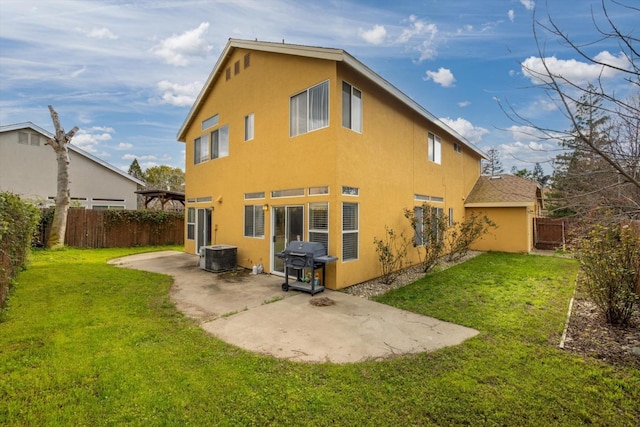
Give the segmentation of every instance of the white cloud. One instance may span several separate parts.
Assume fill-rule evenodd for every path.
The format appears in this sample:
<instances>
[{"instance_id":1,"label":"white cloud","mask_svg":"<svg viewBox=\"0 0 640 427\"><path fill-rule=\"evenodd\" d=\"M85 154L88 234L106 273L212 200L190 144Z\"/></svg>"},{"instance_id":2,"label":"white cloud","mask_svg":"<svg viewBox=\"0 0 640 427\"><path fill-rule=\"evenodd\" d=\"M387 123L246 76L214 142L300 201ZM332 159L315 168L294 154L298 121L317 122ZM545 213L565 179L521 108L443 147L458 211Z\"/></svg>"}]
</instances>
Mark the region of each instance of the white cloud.
<instances>
[{"instance_id":1,"label":"white cloud","mask_svg":"<svg viewBox=\"0 0 640 427\"><path fill-rule=\"evenodd\" d=\"M125 142L120 142L116 148L116 150L128 150L132 148L133 146L133 144Z\"/></svg>"},{"instance_id":2,"label":"white cloud","mask_svg":"<svg viewBox=\"0 0 640 427\"><path fill-rule=\"evenodd\" d=\"M424 77L424 80L432 80L436 83L441 85L443 87L450 87L455 83L455 78L452 72L448 69L441 67L437 71L433 71L429 70L426 73L426 77Z\"/></svg>"},{"instance_id":3,"label":"white cloud","mask_svg":"<svg viewBox=\"0 0 640 427\"><path fill-rule=\"evenodd\" d=\"M77 78L78 77L82 74L86 72L87 69L86 66L83 66L83 67L71 73L71 77L73 78Z\"/></svg>"},{"instance_id":4,"label":"white cloud","mask_svg":"<svg viewBox=\"0 0 640 427\"><path fill-rule=\"evenodd\" d=\"M101 39L105 39L114 40L119 38L106 27L97 28L99 27L95 27L90 30L85 32L86 35L91 38Z\"/></svg>"},{"instance_id":5,"label":"white cloud","mask_svg":"<svg viewBox=\"0 0 640 427\"><path fill-rule=\"evenodd\" d=\"M384 26L375 24L371 30L365 30L359 29L359 36L367 42L375 45L379 45L383 43L387 34L387 32Z\"/></svg>"},{"instance_id":6,"label":"white cloud","mask_svg":"<svg viewBox=\"0 0 640 427\"><path fill-rule=\"evenodd\" d=\"M157 55L161 57L169 64L180 66L185 66L189 65L189 61L188 57L204 57L212 50L212 46L203 38L209 27L209 22L203 22L195 29L187 31L179 35L174 35L161 41L153 50Z\"/></svg>"},{"instance_id":7,"label":"white cloud","mask_svg":"<svg viewBox=\"0 0 640 427\"><path fill-rule=\"evenodd\" d=\"M560 77L575 84L584 84L599 78L612 78L620 72L612 68L590 63L583 62L573 59L564 60L556 58L555 56L547 57L543 59L531 56L523 61L521 64L523 74L529 78L535 84L544 84L549 79L546 79L547 72L545 68L545 64L551 74L555 76ZM607 51L603 51L596 55L594 59L605 64L624 69L628 68L629 62L622 52L619 56L612 55Z\"/></svg>"},{"instance_id":8,"label":"white cloud","mask_svg":"<svg viewBox=\"0 0 640 427\"><path fill-rule=\"evenodd\" d=\"M535 9L535 1L533 0L520 0L520 2L527 10L531 10Z\"/></svg>"},{"instance_id":9,"label":"white cloud","mask_svg":"<svg viewBox=\"0 0 640 427\"><path fill-rule=\"evenodd\" d=\"M472 104L471 103L471 102L467 100L459 102L458 103L457 105L462 108L464 108Z\"/></svg>"},{"instance_id":10,"label":"white cloud","mask_svg":"<svg viewBox=\"0 0 640 427\"><path fill-rule=\"evenodd\" d=\"M461 135L465 137L470 142L477 145L482 142L482 137L490 132L488 130L482 127L477 127L467 120L463 118L458 118L454 120L447 117L448 118L441 118L442 121Z\"/></svg>"},{"instance_id":11,"label":"white cloud","mask_svg":"<svg viewBox=\"0 0 640 427\"><path fill-rule=\"evenodd\" d=\"M202 87L202 83L198 82L195 82L183 85L164 80L157 83L157 88L161 93L162 103L177 106L191 106L195 100Z\"/></svg>"},{"instance_id":12,"label":"white cloud","mask_svg":"<svg viewBox=\"0 0 640 427\"><path fill-rule=\"evenodd\" d=\"M515 17L515 13L513 9L512 9L508 11L508 16L510 21L513 22L514 22Z\"/></svg>"},{"instance_id":13,"label":"white cloud","mask_svg":"<svg viewBox=\"0 0 640 427\"><path fill-rule=\"evenodd\" d=\"M409 17L409 27L403 29L401 34L396 41L398 43L405 44L416 38L417 38L423 41L415 48L420 52L420 61L434 58L437 53L436 44L437 46L437 41L438 29L436 24L429 23L416 17L414 14Z\"/></svg>"},{"instance_id":14,"label":"white cloud","mask_svg":"<svg viewBox=\"0 0 640 427\"><path fill-rule=\"evenodd\" d=\"M94 154L98 153L98 148L101 143L109 141L112 139L111 133L115 131L111 128L93 127L88 129L82 128L76 133L71 142L74 145L86 151Z\"/></svg>"}]
</instances>

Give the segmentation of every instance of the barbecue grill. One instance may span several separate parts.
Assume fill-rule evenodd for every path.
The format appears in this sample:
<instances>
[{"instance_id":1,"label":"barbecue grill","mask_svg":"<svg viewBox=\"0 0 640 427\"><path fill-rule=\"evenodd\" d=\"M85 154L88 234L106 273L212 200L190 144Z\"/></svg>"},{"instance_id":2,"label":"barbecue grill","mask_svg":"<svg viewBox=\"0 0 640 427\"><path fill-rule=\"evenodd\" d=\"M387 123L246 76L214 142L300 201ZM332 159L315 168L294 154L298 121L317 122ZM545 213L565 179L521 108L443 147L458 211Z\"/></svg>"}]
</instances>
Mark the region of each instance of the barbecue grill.
<instances>
[{"instance_id":1,"label":"barbecue grill","mask_svg":"<svg viewBox=\"0 0 640 427\"><path fill-rule=\"evenodd\" d=\"M282 285L282 290L286 292L290 289L298 290L311 293L313 295L323 291L325 287L325 270L326 264L337 260L337 257L328 255L323 243L315 242L293 241L288 244L285 250L275 255L284 260L285 270L285 281ZM289 281L289 269L295 270L296 277L296 281L290 284ZM315 270L322 269L322 283L317 279ZM308 282L302 274L307 271Z\"/></svg>"}]
</instances>

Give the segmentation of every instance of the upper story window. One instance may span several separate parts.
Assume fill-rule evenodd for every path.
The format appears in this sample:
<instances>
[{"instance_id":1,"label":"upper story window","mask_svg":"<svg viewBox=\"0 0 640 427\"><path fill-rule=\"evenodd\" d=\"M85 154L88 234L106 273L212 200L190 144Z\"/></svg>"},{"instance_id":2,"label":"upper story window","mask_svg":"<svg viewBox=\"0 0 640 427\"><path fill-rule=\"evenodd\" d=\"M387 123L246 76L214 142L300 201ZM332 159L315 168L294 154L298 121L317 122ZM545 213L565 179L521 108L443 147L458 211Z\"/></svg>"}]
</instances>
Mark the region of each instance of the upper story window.
<instances>
[{"instance_id":1,"label":"upper story window","mask_svg":"<svg viewBox=\"0 0 640 427\"><path fill-rule=\"evenodd\" d=\"M254 139L254 113L252 113L246 116L245 115L244 124L244 134L245 132L244 140L247 141Z\"/></svg>"},{"instance_id":2,"label":"upper story window","mask_svg":"<svg viewBox=\"0 0 640 427\"><path fill-rule=\"evenodd\" d=\"M429 161L439 164L441 164L441 138L431 133L428 133L428 151Z\"/></svg>"},{"instance_id":3,"label":"upper story window","mask_svg":"<svg viewBox=\"0 0 640 427\"><path fill-rule=\"evenodd\" d=\"M326 81L291 97L290 100L290 136L294 136L325 127L329 126L329 88L328 81Z\"/></svg>"},{"instance_id":4,"label":"upper story window","mask_svg":"<svg viewBox=\"0 0 640 427\"><path fill-rule=\"evenodd\" d=\"M211 134L211 159L217 159L215 158L225 157L229 155L229 126L225 125L218 129L214 130Z\"/></svg>"},{"instance_id":5,"label":"upper story window","mask_svg":"<svg viewBox=\"0 0 640 427\"><path fill-rule=\"evenodd\" d=\"M356 88L345 82L342 83L342 122L343 126L350 129L358 132L362 132L362 92Z\"/></svg>"},{"instance_id":6,"label":"upper story window","mask_svg":"<svg viewBox=\"0 0 640 427\"><path fill-rule=\"evenodd\" d=\"M198 164L205 161L209 159L209 154L208 135L204 135L194 140L194 164Z\"/></svg>"},{"instance_id":7,"label":"upper story window","mask_svg":"<svg viewBox=\"0 0 640 427\"><path fill-rule=\"evenodd\" d=\"M355 187L346 186L342 186L342 193L343 195L358 196L359 194L359 188Z\"/></svg>"},{"instance_id":8,"label":"upper story window","mask_svg":"<svg viewBox=\"0 0 640 427\"><path fill-rule=\"evenodd\" d=\"M202 121L201 127L201 131L217 125L219 121L219 117L218 114L215 115L206 119Z\"/></svg>"},{"instance_id":9,"label":"upper story window","mask_svg":"<svg viewBox=\"0 0 640 427\"><path fill-rule=\"evenodd\" d=\"M455 152L460 153L462 152L462 148L460 144L454 142L453 147Z\"/></svg>"}]
</instances>

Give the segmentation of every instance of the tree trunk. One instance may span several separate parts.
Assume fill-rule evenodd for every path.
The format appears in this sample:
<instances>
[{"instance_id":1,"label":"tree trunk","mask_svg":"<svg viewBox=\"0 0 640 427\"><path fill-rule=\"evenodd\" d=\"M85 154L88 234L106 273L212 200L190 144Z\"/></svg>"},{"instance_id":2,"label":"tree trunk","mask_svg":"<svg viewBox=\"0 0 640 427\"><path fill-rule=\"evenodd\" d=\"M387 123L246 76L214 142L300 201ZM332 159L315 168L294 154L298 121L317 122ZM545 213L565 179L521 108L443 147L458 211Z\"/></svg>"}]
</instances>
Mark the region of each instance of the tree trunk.
<instances>
[{"instance_id":1,"label":"tree trunk","mask_svg":"<svg viewBox=\"0 0 640 427\"><path fill-rule=\"evenodd\" d=\"M47 248L55 248L64 246L68 210L70 202L69 173L69 157L67 145L74 135L79 130L75 126L69 133L65 134L63 129L60 125L58 115L51 105L49 108L55 129L55 136L46 143L51 145L56 155L57 165L57 192L55 200L55 209L50 234L46 243Z\"/></svg>"}]
</instances>

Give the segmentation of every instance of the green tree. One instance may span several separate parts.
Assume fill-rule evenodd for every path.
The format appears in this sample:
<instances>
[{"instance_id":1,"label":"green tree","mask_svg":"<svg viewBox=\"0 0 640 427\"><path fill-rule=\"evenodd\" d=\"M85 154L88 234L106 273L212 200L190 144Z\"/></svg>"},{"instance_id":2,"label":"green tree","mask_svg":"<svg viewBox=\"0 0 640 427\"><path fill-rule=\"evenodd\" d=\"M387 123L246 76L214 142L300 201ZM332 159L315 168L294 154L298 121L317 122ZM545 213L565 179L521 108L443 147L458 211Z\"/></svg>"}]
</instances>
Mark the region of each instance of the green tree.
<instances>
[{"instance_id":1,"label":"green tree","mask_svg":"<svg viewBox=\"0 0 640 427\"><path fill-rule=\"evenodd\" d=\"M138 179L143 180L145 179L145 176L136 158L132 162L128 170L128 174Z\"/></svg>"},{"instance_id":2,"label":"green tree","mask_svg":"<svg viewBox=\"0 0 640 427\"><path fill-rule=\"evenodd\" d=\"M488 160L483 160L482 167L482 174L492 176L502 174L504 170L501 159L501 152L496 148L492 148L487 151Z\"/></svg>"},{"instance_id":3,"label":"green tree","mask_svg":"<svg viewBox=\"0 0 640 427\"><path fill-rule=\"evenodd\" d=\"M154 189L180 192L184 191L184 173L180 168L164 165L147 168L144 174L144 179L147 184L147 189Z\"/></svg>"}]
</instances>

